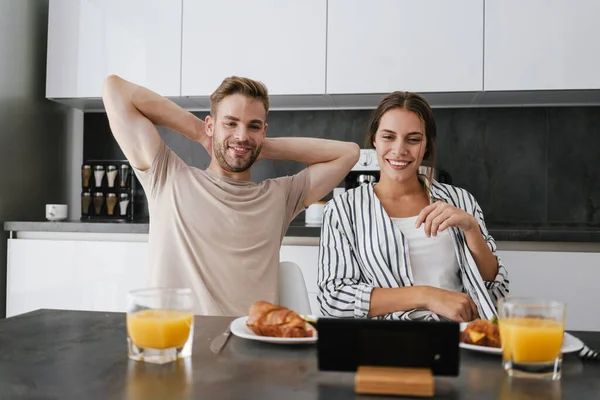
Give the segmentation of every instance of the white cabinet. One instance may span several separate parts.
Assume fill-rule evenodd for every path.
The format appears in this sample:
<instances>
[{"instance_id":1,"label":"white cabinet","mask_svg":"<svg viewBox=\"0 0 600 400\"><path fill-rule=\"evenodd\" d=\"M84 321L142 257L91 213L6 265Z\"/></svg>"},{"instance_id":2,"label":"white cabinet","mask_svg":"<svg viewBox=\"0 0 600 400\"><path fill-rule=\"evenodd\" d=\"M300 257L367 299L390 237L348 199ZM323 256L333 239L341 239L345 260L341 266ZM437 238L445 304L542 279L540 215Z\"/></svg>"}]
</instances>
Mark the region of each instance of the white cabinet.
<instances>
[{"instance_id":1,"label":"white cabinet","mask_svg":"<svg viewBox=\"0 0 600 400\"><path fill-rule=\"evenodd\" d=\"M7 255L7 306L6 313L8 317L43 308L77 310L126 312L127 291L147 287L148 242L141 241L66 240L40 239L9 239ZM318 246L282 246L280 254L281 261L292 261L301 267L313 314L320 314L317 302L317 268Z\"/></svg>"},{"instance_id":2,"label":"white cabinet","mask_svg":"<svg viewBox=\"0 0 600 400\"><path fill-rule=\"evenodd\" d=\"M302 272L306 286L310 303L311 303L312 314L317 315L321 315L317 300L318 288L317 284L318 272L318 246L303 246L283 245L280 250L280 261L290 261L296 263L300 268Z\"/></svg>"},{"instance_id":3,"label":"white cabinet","mask_svg":"<svg viewBox=\"0 0 600 400\"><path fill-rule=\"evenodd\" d=\"M566 328L573 330L600 330L600 322L597 311L597 306L600 302L600 292L597 288L600 277L600 253L568 252L514 251L499 251L498 253L509 272L510 288L510 296L521 296L536 297L566 302L567 306Z\"/></svg>"},{"instance_id":4,"label":"white cabinet","mask_svg":"<svg viewBox=\"0 0 600 400\"><path fill-rule=\"evenodd\" d=\"M7 265L7 317L43 308L58 309L125 312L127 291L145 287L147 281L148 243L144 241L127 241L28 239L8 239ZM585 252L514 251L500 250L499 254L508 269L512 296L532 296L567 302L567 330L600 330L600 321L596 314L596 305L600 303L600 293L597 289L597 283L600 279L600 253ZM313 314L320 315L317 299L318 291L318 245L283 245L280 250L280 261L293 261L301 268Z\"/></svg>"},{"instance_id":5,"label":"white cabinet","mask_svg":"<svg viewBox=\"0 0 600 400\"><path fill-rule=\"evenodd\" d=\"M145 287L148 243L142 242L113 242L61 240L8 239L7 295L7 317L43 308L97 311L126 311L127 292L134 289Z\"/></svg>"},{"instance_id":6,"label":"white cabinet","mask_svg":"<svg viewBox=\"0 0 600 400\"><path fill-rule=\"evenodd\" d=\"M597 20L600 15L600 2L596 0L486 0L485 11L485 75L484 87L486 91L552 90L575 89L600 89L600 24Z\"/></svg>"},{"instance_id":7,"label":"white cabinet","mask_svg":"<svg viewBox=\"0 0 600 400\"><path fill-rule=\"evenodd\" d=\"M115 74L151 89L165 96L180 96L181 20L181 0L51 0L49 8L46 89L46 98L88 98L101 97L103 80L110 74Z\"/></svg>"},{"instance_id":8,"label":"white cabinet","mask_svg":"<svg viewBox=\"0 0 600 400\"><path fill-rule=\"evenodd\" d=\"M325 94L326 22L326 0L255 0L251 1L225 0L214 1L184 0L183 8L182 81L182 96L206 96L211 94L226 77L235 75L247 77L264 82L271 94L279 95L294 94Z\"/></svg>"},{"instance_id":9,"label":"white cabinet","mask_svg":"<svg viewBox=\"0 0 600 400\"><path fill-rule=\"evenodd\" d=\"M425 1L403 0L328 0L327 76L327 94L386 93L397 90L423 92L454 92L483 90L483 0L429 0Z\"/></svg>"}]
</instances>

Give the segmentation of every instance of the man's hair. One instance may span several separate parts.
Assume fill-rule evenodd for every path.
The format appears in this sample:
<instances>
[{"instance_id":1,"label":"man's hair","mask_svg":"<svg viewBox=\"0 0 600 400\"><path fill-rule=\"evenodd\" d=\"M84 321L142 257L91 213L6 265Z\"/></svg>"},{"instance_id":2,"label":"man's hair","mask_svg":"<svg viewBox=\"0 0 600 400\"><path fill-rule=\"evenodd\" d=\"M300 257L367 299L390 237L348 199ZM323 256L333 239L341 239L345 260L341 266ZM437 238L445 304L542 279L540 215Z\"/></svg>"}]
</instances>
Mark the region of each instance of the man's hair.
<instances>
[{"instance_id":1,"label":"man's hair","mask_svg":"<svg viewBox=\"0 0 600 400\"><path fill-rule=\"evenodd\" d=\"M264 106L266 113L269 111L269 102L268 91L265 85L261 82L246 78L236 76L232 76L223 80L223 81L210 97L211 113L212 117L216 119L216 110L219 103L225 98L238 93L249 97L253 99L260 100Z\"/></svg>"}]
</instances>

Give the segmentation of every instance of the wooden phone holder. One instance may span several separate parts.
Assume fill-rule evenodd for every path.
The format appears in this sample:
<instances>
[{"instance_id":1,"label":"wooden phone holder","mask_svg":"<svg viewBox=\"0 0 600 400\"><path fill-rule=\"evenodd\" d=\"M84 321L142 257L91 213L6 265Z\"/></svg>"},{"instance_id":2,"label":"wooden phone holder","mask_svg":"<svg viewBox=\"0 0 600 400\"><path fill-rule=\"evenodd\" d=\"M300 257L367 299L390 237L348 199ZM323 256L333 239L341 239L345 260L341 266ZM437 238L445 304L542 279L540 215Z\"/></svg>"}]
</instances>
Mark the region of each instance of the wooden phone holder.
<instances>
[{"instance_id":1,"label":"wooden phone holder","mask_svg":"<svg viewBox=\"0 0 600 400\"><path fill-rule=\"evenodd\" d=\"M432 397L434 394L434 381L431 369L419 368L383 367L363 366L359 366L355 376L355 392L359 394L396 395L427 397Z\"/></svg>"}]
</instances>

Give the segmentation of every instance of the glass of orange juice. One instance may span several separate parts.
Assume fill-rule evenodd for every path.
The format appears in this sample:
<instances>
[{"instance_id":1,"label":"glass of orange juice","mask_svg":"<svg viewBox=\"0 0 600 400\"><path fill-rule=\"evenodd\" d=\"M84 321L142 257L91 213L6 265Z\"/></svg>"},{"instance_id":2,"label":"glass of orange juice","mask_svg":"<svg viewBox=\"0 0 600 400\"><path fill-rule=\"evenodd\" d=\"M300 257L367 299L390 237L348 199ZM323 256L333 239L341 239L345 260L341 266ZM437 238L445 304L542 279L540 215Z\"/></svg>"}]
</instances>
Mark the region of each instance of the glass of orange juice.
<instances>
[{"instance_id":1,"label":"glass of orange juice","mask_svg":"<svg viewBox=\"0 0 600 400\"><path fill-rule=\"evenodd\" d=\"M502 347L504 370L512 377L521 377L542 378L556 380L561 378L562 353L561 349L563 340L566 308L565 304L560 302L531 298L509 298L499 301L499 328Z\"/></svg>"},{"instance_id":2,"label":"glass of orange juice","mask_svg":"<svg viewBox=\"0 0 600 400\"><path fill-rule=\"evenodd\" d=\"M183 288L155 288L130 291L128 297L127 328L128 340L128 354L130 359L158 364L168 363L184 357L190 356L192 351L194 320L192 294L191 289Z\"/></svg>"}]
</instances>

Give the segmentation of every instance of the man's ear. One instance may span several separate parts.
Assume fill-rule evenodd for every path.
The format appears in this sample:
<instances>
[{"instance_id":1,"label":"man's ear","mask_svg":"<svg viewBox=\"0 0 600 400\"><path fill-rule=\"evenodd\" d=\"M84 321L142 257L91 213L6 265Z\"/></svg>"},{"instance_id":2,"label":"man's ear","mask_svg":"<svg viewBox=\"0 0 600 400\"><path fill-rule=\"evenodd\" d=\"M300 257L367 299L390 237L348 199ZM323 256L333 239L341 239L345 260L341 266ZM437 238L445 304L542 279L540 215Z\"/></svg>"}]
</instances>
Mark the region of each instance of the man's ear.
<instances>
[{"instance_id":1,"label":"man's ear","mask_svg":"<svg viewBox=\"0 0 600 400\"><path fill-rule=\"evenodd\" d=\"M264 125L263 139L265 138L267 133L268 125L266 122Z\"/></svg>"},{"instance_id":2,"label":"man's ear","mask_svg":"<svg viewBox=\"0 0 600 400\"><path fill-rule=\"evenodd\" d=\"M206 130L206 134L210 137L213 137L214 128L214 124L215 122L211 115L207 115L205 119Z\"/></svg>"}]
</instances>

